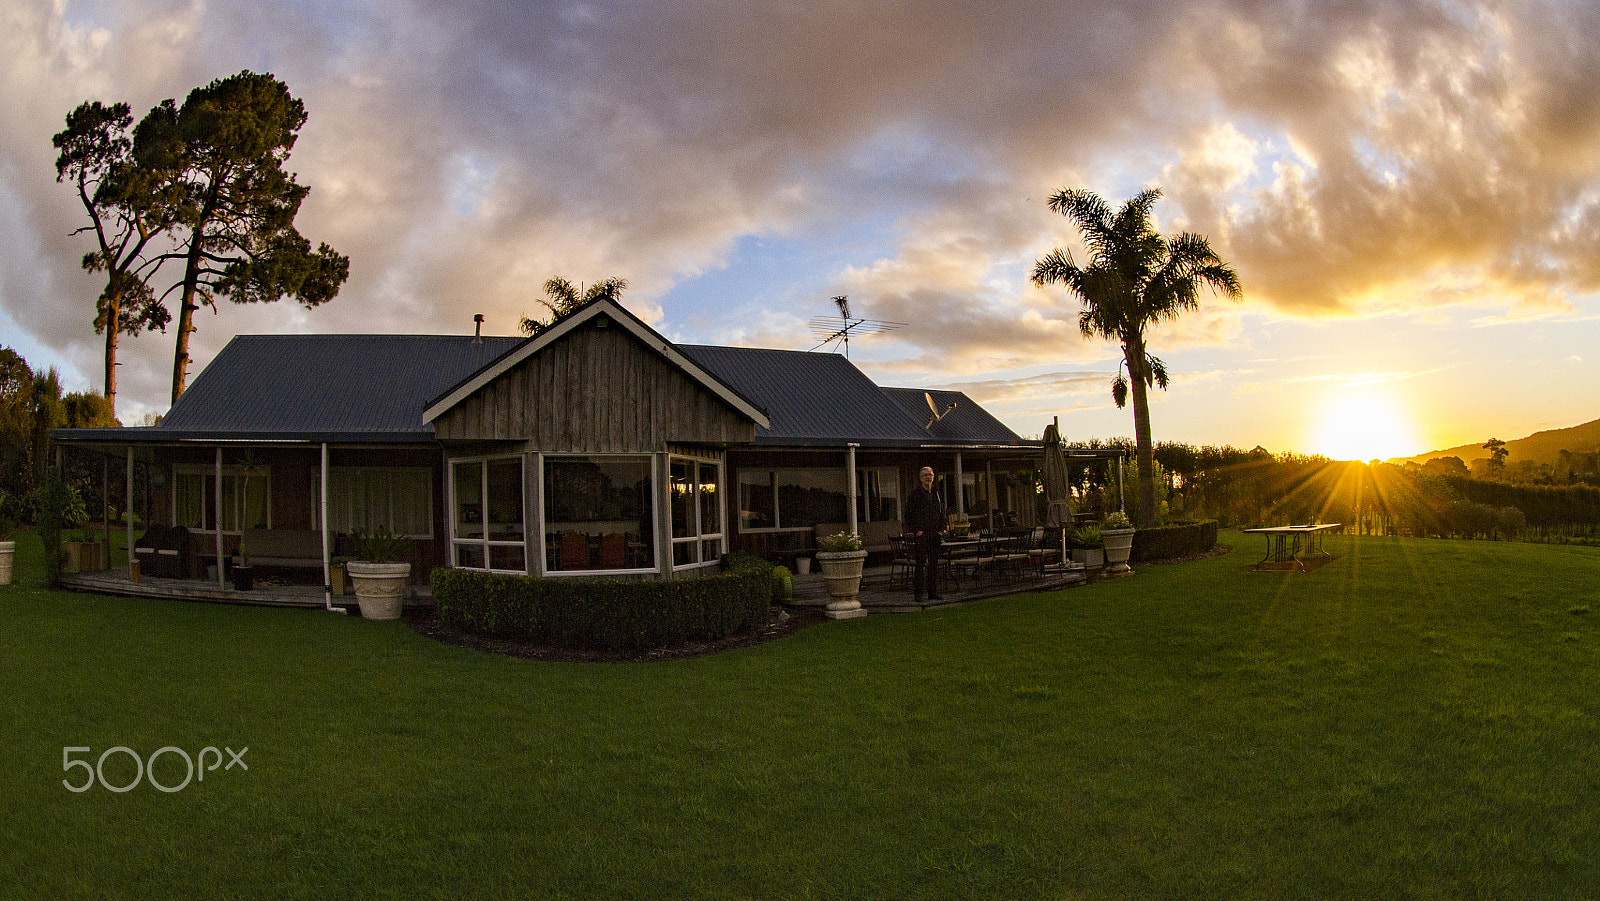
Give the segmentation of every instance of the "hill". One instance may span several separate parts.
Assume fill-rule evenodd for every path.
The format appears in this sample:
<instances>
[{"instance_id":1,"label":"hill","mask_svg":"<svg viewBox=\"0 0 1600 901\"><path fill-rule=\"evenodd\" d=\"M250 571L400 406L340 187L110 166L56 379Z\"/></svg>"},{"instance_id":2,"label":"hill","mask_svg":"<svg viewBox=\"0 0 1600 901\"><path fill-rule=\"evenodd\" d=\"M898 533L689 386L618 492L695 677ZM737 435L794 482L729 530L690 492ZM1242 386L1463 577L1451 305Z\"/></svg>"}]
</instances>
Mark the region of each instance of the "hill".
<instances>
[{"instance_id":1,"label":"hill","mask_svg":"<svg viewBox=\"0 0 1600 901\"><path fill-rule=\"evenodd\" d=\"M1569 428L1541 431L1522 438L1506 440L1506 447L1510 453L1507 462L1513 464L1524 460L1555 465L1560 451L1564 449L1574 452L1593 453L1600 445L1600 418L1593 421ZM1485 436L1484 441L1397 459L1393 462L1413 461L1420 464L1437 457L1457 456L1469 465L1473 459L1488 457L1481 445L1491 436Z\"/></svg>"}]
</instances>

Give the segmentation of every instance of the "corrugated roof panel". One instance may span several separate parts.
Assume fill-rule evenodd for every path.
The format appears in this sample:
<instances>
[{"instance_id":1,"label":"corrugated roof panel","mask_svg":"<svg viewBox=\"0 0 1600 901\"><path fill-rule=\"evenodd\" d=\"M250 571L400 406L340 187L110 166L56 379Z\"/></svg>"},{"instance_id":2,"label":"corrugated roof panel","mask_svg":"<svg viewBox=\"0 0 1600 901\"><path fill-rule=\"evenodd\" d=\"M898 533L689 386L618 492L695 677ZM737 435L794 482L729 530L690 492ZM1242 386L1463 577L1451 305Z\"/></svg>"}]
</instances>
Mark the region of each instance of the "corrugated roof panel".
<instances>
[{"instance_id":1,"label":"corrugated roof panel","mask_svg":"<svg viewBox=\"0 0 1600 901\"><path fill-rule=\"evenodd\" d=\"M892 399L910 416L926 427L926 433L932 441L980 444L1019 445L1028 444L980 405L962 392L935 389L883 388L884 393ZM931 422L935 409L944 415L936 421ZM933 409L929 405L929 397L933 403Z\"/></svg>"},{"instance_id":2,"label":"corrugated roof panel","mask_svg":"<svg viewBox=\"0 0 1600 901\"><path fill-rule=\"evenodd\" d=\"M162 430L291 434L432 433L420 416L429 400L526 340L515 337L425 336L369 335L236 336L194 381L159 425Z\"/></svg>"},{"instance_id":3,"label":"corrugated roof panel","mask_svg":"<svg viewBox=\"0 0 1600 901\"><path fill-rule=\"evenodd\" d=\"M899 443L920 441L922 432L864 373L838 354L749 348L695 345L679 347L681 351L767 411L773 427L757 430L757 443L811 443L841 445L848 441L867 443Z\"/></svg>"}]
</instances>

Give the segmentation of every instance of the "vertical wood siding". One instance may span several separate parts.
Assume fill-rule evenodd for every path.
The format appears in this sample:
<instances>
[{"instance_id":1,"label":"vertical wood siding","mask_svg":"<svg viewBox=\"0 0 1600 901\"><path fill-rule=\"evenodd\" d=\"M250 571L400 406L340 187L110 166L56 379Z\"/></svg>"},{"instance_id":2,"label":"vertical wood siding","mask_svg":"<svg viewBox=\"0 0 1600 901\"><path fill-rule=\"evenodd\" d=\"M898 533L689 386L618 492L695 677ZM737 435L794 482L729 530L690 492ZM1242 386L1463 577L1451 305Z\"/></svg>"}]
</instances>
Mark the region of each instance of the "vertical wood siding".
<instances>
[{"instance_id":1,"label":"vertical wood siding","mask_svg":"<svg viewBox=\"0 0 1600 901\"><path fill-rule=\"evenodd\" d=\"M552 344L465 399L433 422L439 440L529 441L545 452L623 453L660 450L668 443L740 444L754 440L754 424L621 328L598 329L591 324Z\"/></svg>"}]
</instances>

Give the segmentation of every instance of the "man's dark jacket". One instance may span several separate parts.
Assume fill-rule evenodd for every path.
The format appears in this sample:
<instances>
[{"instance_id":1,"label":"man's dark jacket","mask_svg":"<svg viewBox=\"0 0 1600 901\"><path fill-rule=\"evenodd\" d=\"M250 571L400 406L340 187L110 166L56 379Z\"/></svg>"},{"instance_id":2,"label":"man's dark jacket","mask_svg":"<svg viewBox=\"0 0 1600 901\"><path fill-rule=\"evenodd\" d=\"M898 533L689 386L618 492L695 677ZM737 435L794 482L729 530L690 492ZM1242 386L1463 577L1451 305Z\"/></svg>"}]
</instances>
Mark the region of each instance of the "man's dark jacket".
<instances>
[{"instance_id":1,"label":"man's dark jacket","mask_svg":"<svg viewBox=\"0 0 1600 901\"><path fill-rule=\"evenodd\" d=\"M921 531L936 536L944 530L946 517L946 506L942 497L937 493L919 485L912 490L908 499L906 529L911 534Z\"/></svg>"}]
</instances>

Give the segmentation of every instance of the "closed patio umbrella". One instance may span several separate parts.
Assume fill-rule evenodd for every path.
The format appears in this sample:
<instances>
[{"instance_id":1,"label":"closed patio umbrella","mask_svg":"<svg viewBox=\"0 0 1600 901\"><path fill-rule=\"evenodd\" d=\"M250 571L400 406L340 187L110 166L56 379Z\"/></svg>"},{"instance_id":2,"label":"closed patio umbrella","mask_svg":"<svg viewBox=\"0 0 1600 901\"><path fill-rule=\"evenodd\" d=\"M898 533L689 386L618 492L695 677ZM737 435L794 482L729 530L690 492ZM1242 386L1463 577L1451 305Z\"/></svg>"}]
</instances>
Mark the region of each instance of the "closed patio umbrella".
<instances>
[{"instance_id":1,"label":"closed patio umbrella","mask_svg":"<svg viewBox=\"0 0 1600 901\"><path fill-rule=\"evenodd\" d=\"M1044 455L1043 476L1047 507L1047 524L1052 527L1069 527L1073 524L1070 501L1068 468L1057 425L1053 423L1046 427L1044 435Z\"/></svg>"}]
</instances>

